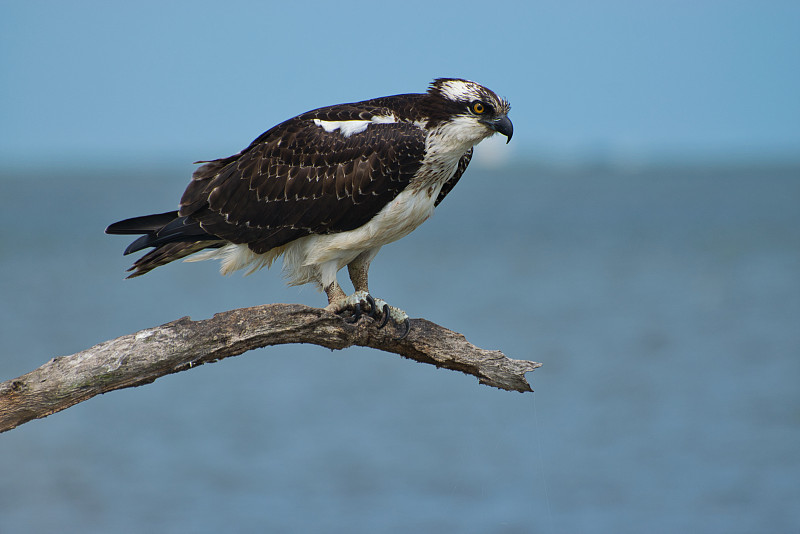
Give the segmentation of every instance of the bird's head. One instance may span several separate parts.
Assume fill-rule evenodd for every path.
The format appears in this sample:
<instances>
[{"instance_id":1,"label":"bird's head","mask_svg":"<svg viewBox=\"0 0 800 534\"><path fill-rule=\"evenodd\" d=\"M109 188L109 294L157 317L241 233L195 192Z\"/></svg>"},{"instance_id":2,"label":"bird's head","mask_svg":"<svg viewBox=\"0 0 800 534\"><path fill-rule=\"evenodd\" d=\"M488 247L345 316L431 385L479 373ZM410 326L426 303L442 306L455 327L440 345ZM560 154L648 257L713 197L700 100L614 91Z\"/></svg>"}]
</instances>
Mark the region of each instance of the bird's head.
<instances>
[{"instance_id":1,"label":"bird's head","mask_svg":"<svg viewBox=\"0 0 800 534\"><path fill-rule=\"evenodd\" d=\"M439 78L434 81L427 92L437 103L439 122L447 121L458 127L464 136L476 137L475 143L498 132L506 136L508 143L513 135L513 125L507 115L510 109L510 104L506 100L499 97L491 90L477 83L463 79L449 78Z\"/></svg>"}]
</instances>

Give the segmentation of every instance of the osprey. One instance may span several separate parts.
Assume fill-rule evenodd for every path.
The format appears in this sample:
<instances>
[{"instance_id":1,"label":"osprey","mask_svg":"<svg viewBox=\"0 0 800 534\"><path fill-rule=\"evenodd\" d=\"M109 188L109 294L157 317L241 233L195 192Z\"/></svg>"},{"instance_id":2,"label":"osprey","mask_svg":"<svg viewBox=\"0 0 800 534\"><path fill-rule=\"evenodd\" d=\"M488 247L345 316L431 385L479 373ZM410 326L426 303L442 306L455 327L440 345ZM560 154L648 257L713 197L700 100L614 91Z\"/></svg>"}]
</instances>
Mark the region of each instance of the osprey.
<instances>
[{"instance_id":1,"label":"osprey","mask_svg":"<svg viewBox=\"0 0 800 534\"><path fill-rule=\"evenodd\" d=\"M512 138L513 126L507 115L510 104L487 88L468 80L439 78L422 94L404 94L320 108L298 115L266 131L241 152L229 157L200 163L182 197L179 210L122 220L107 227L108 234L143 234L126 248L125 255L153 247L132 265L130 277L140 276L159 266L192 255L187 261L220 259L223 275L242 269L254 272L283 256L283 268L291 285L312 283L327 293L328 309L338 313L351 312L355 322L365 309L384 326L389 318L409 329L406 314L369 294L367 269L381 247L405 236L431 216L435 208L458 182L471 160L474 145L497 132ZM355 291L349 298L337 282L337 272L346 265Z\"/></svg>"}]
</instances>

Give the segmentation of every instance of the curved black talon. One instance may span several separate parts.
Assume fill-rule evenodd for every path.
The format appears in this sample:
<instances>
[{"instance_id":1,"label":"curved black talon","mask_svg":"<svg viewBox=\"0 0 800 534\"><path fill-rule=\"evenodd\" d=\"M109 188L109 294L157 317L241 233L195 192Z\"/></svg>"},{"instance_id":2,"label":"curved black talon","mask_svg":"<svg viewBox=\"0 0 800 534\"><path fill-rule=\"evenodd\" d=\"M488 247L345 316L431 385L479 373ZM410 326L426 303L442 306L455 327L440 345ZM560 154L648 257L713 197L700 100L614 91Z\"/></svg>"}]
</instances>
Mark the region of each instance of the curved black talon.
<instances>
[{"instance_id":1,"label":"curved black talon","mask_svg":"<svg viewBox=\"0 0 800 534\"><path fill-rule=\"evenodd\" d=\"M370 310L368 314L369 316L373 318L373 319L378 317L377 316L376 304L374 299L368 292L365 298L370 307Z\"/></svg>"},{"instance_id":2,"label":"curved black talon","mask_svg":"<svg viewBox=\"0 0 800 534\"><path fill-rule=\"evenodd\" d=\"M408 318L406 318L403 323L405 330L403 334L395 339L397 341L404 339L408 334L410 331L410 322Z\"/></svg>"},{"instance_id":3,"label":"curved black talon","mask_svg":"<svg viewBox=\"0 0 800 534\"><path fill-rule=\"evenodd\" d=\"M384 327L388 322L390 313L390 309L388 304L384 304L382 311L383 316L381 320L377 326L377 329L380 329Z\"/></svg>"},{"instance_id":4,"label":"curved black talon","mask_svg":"<svg viewBox=\"0 0 800 534\"><path fill-rule=\"evenodd\" d=\"M344 319L346 323L352 324L356 323L361 317L362 316L362 312L360 303L357 302L354 307L354 310L352 318L348 319L346 318Z\"/></svg>"}]
</instances>

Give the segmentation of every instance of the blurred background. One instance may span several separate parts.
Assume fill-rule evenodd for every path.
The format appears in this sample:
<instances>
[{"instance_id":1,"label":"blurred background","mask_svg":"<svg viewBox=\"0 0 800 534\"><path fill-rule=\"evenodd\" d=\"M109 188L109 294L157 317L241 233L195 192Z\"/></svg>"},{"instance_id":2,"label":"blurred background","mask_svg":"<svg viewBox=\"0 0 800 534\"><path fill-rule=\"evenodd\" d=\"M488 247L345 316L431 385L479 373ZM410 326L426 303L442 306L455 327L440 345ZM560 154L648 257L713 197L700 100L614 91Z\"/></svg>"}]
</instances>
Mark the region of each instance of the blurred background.
<instances>
[{"instance_id":1,"label":"blurred background","mask_svg":"<svg viewBox=\"0 0 800 534\"><path fill-rule=\"evenodd\" d=\"M797 532L800 525L800 158L800 4L792 1L420 2L70 2L5 0L0 9L0 381L22 375L58 355L72 354L96 343L185 316L202 319L224 310L272 302L326 303L312 288L285 288L279 270L222 278L215 263L170 264L136 280L123 281L128 239L102 234L108 224L122 218L174 209L197 160L230 156L277 122L318 106L422 90L437 76L465 77L485 84L511 101L514 141L489 140L478 147L473 165L434 217L410 236L381 250L370 273L373 292L403 309L463 333L476 345L545 364L528 376L536 392L522 395L481 387L474 378L361 348L335 352L308 346L275 346L164 378L144 387L110 393L0 435L0 532L595 532Z\"/></svg>"}]
</instances>

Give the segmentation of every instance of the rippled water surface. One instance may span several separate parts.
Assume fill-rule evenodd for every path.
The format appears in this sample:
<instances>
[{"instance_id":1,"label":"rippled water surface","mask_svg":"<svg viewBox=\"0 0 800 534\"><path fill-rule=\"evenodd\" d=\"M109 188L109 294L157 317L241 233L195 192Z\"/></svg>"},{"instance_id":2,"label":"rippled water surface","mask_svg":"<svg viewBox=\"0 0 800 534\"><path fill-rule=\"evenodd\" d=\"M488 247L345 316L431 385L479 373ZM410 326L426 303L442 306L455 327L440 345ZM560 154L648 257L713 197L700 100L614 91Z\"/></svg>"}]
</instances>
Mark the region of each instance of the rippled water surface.
<instances>
[{"instance_id":1,"label":"rippled water surface","mask_svg":"<svg viewBox=\"0 0 800 534\"><path fill-rule=\"evenodd\" d=\"M680 169L619 173L602 170L569 173L533 169L471 170L431 220L403 241L385 247L373 264L370 289L395 305L465 334L472 343L545 364L529 376L536 394L507 393L478 385L476 379L363 348L334 352L310 346L275 346L167 377L143 387L110 393L0 435L0 532L20 532L630 532L798 532L800 518L800 169ZM3 203L0 220L0 379L14 378L58 355L72 354L98 342L188 315L200 319L222 310L271 302L324 303L324 297L310 289L284 288L279 272L222 278L213 263L168 265L138 279L123 281L125 237L102 235L103 227L119 218L172 209L186 183L178 172L129 171L7 172L0 175Z\"/></svg>"}]
</instances>

